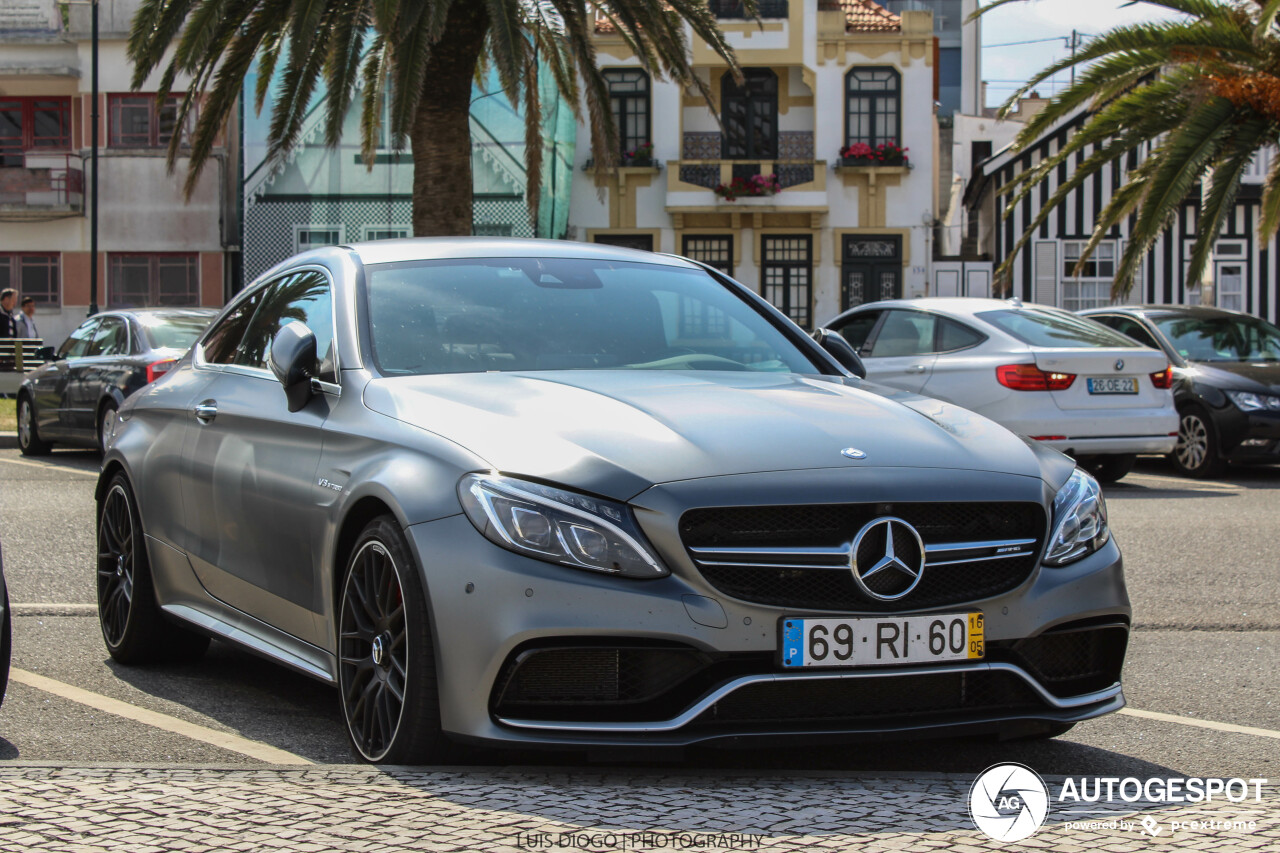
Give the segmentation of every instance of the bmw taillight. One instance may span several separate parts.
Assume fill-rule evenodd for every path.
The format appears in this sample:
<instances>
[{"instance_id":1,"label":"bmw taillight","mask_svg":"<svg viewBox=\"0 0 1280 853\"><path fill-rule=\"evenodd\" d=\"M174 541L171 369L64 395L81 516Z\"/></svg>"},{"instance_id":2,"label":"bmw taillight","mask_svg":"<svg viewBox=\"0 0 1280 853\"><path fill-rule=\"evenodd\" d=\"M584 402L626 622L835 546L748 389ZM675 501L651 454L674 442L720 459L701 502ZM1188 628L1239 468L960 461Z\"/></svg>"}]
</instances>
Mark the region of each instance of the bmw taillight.
<instances>
[{"instance_id":1,"label":"bmw taillight","mask_svg":"<svg viewBox=\"0 0 1280 853\"><path fill-rule=\"evenodd\" d=\"M166 359L146 365L146 380L148 384L152 382L169 371L177 363L177 359Z\"/></svg>"},{"instance_id":2,"label":"bmw taillight","mask_svg":"<svg viewBox=\"0 0 1280 853\"><path fill-rule=\"evenodd\" d=\"M1149 375L1156 389L1168 389L1172 387L1173 379L1172 367L1170 366L1163 370Z\"/></svg>"},{"instance_id":3,"label":"bmw taillight","mask_svg":"<svg viewBox=\"0 0 1280 853\"><path fill-rule=\"evenodd\" d=\"M1010 364L996 367L997 378L1001 385L1019 391L1059 391L1068 389L1076 379L1076 374L1043 371L1033 364Z\"/></svg>"}]
</instances>

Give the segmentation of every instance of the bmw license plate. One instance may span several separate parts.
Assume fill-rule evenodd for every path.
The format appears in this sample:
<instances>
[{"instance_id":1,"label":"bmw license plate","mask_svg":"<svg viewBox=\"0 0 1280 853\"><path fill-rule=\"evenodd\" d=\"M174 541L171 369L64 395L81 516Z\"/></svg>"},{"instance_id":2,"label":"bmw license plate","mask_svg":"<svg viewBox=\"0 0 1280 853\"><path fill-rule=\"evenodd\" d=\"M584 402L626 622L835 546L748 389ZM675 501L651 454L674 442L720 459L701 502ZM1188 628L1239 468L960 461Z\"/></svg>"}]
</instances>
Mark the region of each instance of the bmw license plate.
<instances>
[{"instance_id":1,"label":"bmw license plate","mask_svg":"<svg viewBox=\"0 0 1280 853\"><path fill-rule=\"evenodd\" d=\"M1138 394L1138 380L1133 377L1091 377L1087 379L1088 393L1092 395L1121 394Z\"/></svg>"},{"instance_id":2,"label":"bmw license plate","mask_svg":"<svg viewBox=\"0 0 1280 853\"><path fill-rule=\"evenodd\" d=\"M978 613L900 617L843 618L784 618L780 620L781 641L781 660L783 668L820 667L862 667L929 663L981 659L984 655L984 614Z\"/></svg>"}]
</instances>

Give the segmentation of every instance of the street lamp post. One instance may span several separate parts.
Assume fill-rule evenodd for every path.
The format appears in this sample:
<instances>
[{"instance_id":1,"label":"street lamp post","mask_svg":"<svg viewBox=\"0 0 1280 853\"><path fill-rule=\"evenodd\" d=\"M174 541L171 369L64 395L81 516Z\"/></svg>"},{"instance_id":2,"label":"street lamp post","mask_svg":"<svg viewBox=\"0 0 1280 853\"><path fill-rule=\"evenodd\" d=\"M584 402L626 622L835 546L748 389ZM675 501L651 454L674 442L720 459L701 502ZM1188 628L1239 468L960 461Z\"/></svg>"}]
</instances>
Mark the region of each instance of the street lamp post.
<instances>
[{"instance_id":1,"label":"street lamp post","mask_svg":"<svg viewBox=\"0 0 1280 853\"><path fill-rule=\"evenodd\" d=\"M89 317L99 312L98 297L98 212L99 178L98 172L99 126L99 0L92 0L92 40L91 165L92 169L90 223L90 296Z\"/></svg>"}]
</instances>

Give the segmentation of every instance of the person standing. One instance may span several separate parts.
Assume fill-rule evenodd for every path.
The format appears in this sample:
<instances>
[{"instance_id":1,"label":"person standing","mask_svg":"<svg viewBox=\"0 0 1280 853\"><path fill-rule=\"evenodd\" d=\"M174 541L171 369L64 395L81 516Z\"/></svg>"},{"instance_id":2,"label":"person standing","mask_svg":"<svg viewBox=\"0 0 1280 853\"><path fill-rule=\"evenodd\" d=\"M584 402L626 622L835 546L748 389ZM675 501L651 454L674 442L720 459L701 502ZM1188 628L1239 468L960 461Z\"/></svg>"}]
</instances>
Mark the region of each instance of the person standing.
<instances>
[{"instance_id":1,"label":"person standing","mask_svg":"<svg viewBox=\"0 0 1280 853\"><path fill-rule=\"evenodd\" d=\"M0 292L0 339L19 337L17 320L14 316L14 304L18 293L13 288L7 288Z\"/></svg>"},{"instance_id":2,"label":"person standing","mask_svg":"<svg viewBox=\"0 0 1280 853\"><path fill-rule=\"evenodd\" d=\"M39 334L34 322L35 306L35 299L31 295L21 298L21 311L15 317L17 329L17 337L31 339L38 338Z\"/></svg>"}]
</instances>

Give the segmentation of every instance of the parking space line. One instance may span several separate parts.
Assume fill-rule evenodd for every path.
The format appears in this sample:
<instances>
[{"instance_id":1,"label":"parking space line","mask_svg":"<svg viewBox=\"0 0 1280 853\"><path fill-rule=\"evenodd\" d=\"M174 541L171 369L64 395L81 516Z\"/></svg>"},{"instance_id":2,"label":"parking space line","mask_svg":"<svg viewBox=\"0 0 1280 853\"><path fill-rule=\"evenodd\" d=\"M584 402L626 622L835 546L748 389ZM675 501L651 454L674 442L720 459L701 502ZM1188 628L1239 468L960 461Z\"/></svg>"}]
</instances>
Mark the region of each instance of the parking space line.
<instances>
[{"instance_id":1,"label":"parking space line","mask_svg":"<svg viewBox=\"0 0 1280 853\"><path fill-rule=\"evenodd\" d=\"M15 668L9 673L12 680L91 708L202 742L270 764L279 765L313 765L311 761L289 752L233 734L218 731L157 712L146 709L21 669Z\"/></svg>"},{"instance_id":2,"label":"parking space line","mask_svg":"<svg viewBox=\"0 0 1280 853\"><path fill-rule=\"evenodd\" d=\"M87 471L79 468L65 467L16 459L0 458L0 462L51 471L73 473L96 478L100 475L98 471Z\"/></svg>"},{"instance_id":3,"label":"parking space line","mask_svg":"<svg viewBox=\"0 0 1280 853\"><path fill-rule=\"evenodd\" d=\"M1201 728L1229 733L1251 735L1276 739L1280 739L1280 731L1254 727L1237 725L1157 712L1128 708L1120 709L1119 714Z\"/></svg>"},{"instance_id":4,"label":"parking space line","mask_svg":"<svg viewBox=\"0 0 1280 853\"><path fill-rule=\"evenodd\" d=\"M11 602L11 613L17 617L44 616L96 616L98 612L97 605L89 603L27 603Z\"/></svg>"}]
</instances>

